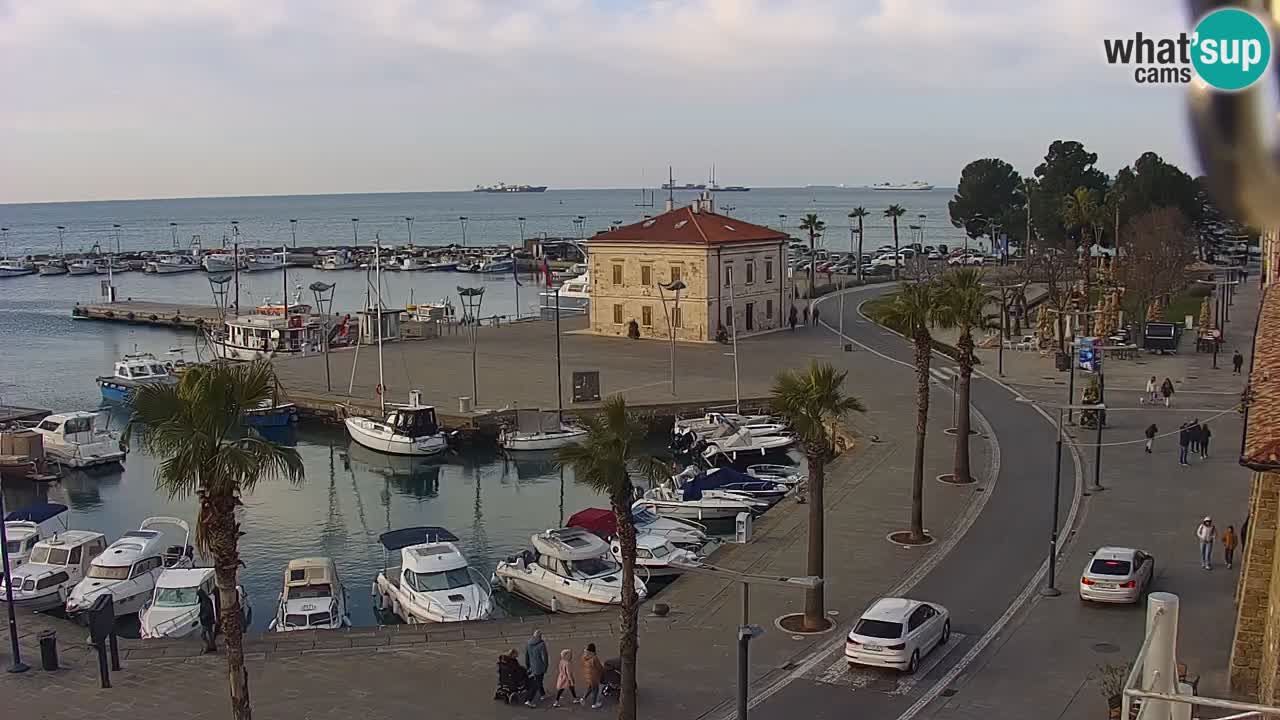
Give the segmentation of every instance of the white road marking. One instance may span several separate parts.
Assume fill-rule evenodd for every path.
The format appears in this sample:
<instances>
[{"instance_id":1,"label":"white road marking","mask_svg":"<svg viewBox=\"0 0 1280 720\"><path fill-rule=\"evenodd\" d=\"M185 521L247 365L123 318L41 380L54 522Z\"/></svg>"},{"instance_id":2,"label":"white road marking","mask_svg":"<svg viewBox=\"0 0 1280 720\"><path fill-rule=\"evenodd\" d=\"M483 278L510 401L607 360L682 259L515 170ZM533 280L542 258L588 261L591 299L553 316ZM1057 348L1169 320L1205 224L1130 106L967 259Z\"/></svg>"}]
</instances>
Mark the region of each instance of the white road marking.
<instances>
[{"instance_id":1,"label":"white road marking","mask_svg":"<svg viewBox=\"0 0 1280 720\"><path fill-rule=\"evenodd\" d=\"M953 632L949 644L932 650L923 660L920 667L914 675L907 675L893 669L849 665L843 655L813 679L817 682L859 690L873 691L891 695L908 695L915 691L921 679L940 665L943 661L968 636Z\"/></svg>"}]
</instances>

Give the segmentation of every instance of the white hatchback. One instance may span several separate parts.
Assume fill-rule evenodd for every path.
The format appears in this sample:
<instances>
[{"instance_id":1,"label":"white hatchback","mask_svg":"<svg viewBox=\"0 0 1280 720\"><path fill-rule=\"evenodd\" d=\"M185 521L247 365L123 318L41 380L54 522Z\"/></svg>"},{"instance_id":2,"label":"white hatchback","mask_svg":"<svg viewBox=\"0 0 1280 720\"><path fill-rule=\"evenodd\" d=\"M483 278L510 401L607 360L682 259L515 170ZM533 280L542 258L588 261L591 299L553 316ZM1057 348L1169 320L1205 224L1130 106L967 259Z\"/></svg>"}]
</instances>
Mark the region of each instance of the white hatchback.
<instances>
[{"instance_id":1,"label":"white hatchback","mask_svg":"<svg viewBox=\"0 0 1280 720\"><path fill-rule=\"evenodd\" d=\"M851 664L896 668L910 674L918 669L922 658L936 647L947 644L951 631L948 611L940 605L902 598L881 598L865 611L846 639L845 658Z\"/></svg>"}]
</instances>

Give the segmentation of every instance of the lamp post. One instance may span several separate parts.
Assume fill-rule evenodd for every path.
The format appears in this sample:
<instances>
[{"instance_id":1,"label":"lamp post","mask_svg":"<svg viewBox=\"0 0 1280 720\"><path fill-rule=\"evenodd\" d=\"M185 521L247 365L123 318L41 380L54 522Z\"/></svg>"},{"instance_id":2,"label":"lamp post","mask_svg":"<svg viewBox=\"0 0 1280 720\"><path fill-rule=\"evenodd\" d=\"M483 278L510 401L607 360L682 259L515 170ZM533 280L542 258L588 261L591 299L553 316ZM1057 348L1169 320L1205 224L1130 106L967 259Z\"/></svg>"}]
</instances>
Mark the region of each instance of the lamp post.
<instances>
[{"instance_id":1,"label":"lamp post","mask_svg":"<svg viewBox=\"0 0 1280 720\"><path fill-rule=\"evenodd\" d=\"M584 237L584 232L585 216L579 215L573 219L580 243Z\"/></svg>"},{"instance_id":2,"label":"lamp post","mask_svg":"<svg viewBox=\"0 0 1280 720\"><path fill-rule=\"evenodd\" d=\"M730 293L729 322L731 333L735 398L735 414L741 414L740 396L739 365L736 329L736 314L734 289L733 266L729 265L727 269Z\"/></svg>"},{"instance_id":3,"label":"lamp post","mask_svg":"<svg viewBox=\"0 0 1280 720\"><path fill-rule=\"evenodd\" d=\"M1061 591L1056 588L1056 568L1058 537L1059 501L1061 482L1063 434L1063 410L1084 410L1105 411L1105 404L1077 405L1045 403L1026 397L1018 397L1018 401L1058 410L1058 419L1056 424L1055 463L1052 499L1051 528L1048 556L1048 570L1045 586L1040 589L1040 595L1048 597L1055 597L1061 595Z\"/></svg>"},{"instance_id":4,"label":"lamp post","mask_svg":"<svg viewBox=\"0 0 1280 720\"><path fill-rule=\"evenodd\" d=\"M0 492L0 561L2 561L5 581L5 595L7 609L8 629L11 642L11 663L6 672L11 673L21 673L26 671L30 668L21 661L14 602L12 594L11 570L9 558L8 545L3 518L5 517L3 497L3 492Z\"/></svg>"},{"instance_id":5,"label":"lamp post","mask_svg":"<svg viewBox=\"0 0 1280 720\"><path fill-rule=\"evenodd\" d=\"M925 243L925 221L927 217L925 213L921 213L917 216L920 223L920 241L922 249Z\"/></svg>"},{"instance_id":6,"label":"lamp post","mask_svg":"<svg viewBox=\"0 0 1280 720\"><path fill-rule=\"evenodd\" d=\"M466 233L468 221L468 216L459 216L458 220L459 220L461 228L462 238L462 243L463 247L467 247Z\"/></svg>"},{"instance_id":7,"label":"lamp post","mask_svg":"<svg viewBox=\"0 0 1280 720\"><path fill-rule=\"evenodd\" d=\"M64 244L64 240L65 226L59 224L56 228L58 232L59 244L59 256L65 256Z\"/></svg>"},{"instance_id":8,"label":"lamp post","mask_svg":"<svg viewBox=\"0 0 1280 720\"><path fill-rule=\"evenodd\" d=\"M680 278L668 283L659 283L660 296L666 317L668 326L670 346L670 391L672 396L676 396L676 344L674 334L674 314L678 311L679 293L688 286ZM668 311L664 290L674 291L674 309Z\"/></svg>"},{"instance_id":9,"label":"lamp post","mask_svg":"<svg viewBox=\"0 0 1280 720\"><path fill-rule=\"evenodd\" d=\"M331 376L329 356L330 335L331 331L329 326L332 315L332 308L335 284L331 284L318 281L313 283L308 287L313 293L316 303L316 308L323 318L322 331L323 352L325 359L326 381L326 390L331 392Z\"/></svg>"},{"instance_id":10,"label":"lamp post","mask_svg":"<svg viewBox=\"0 0 1280 720\"><path fill-rule=\"evenodd\" d=\"M478 403L477 343L479 322L479 314L485 289L481 287L466 288L459 286L457 288L463 307L463 322L469 333L472 357L473 403Z\"/></svg>"},{"instance_id":11,"label":"lamp post","mask_svg":"<svg viewBox=\"0 0 1280 720\"><path fill-rule=\"evenodd\" d=\"M172 248L177 248L176 232L177 226L177 222L170 222L169 224L171 231Z\"/></svg>"},{"instance_id":12,"label":"lamp post","mask_svg":"<svg viewBox=\"0 0 1280 720\"><path fill-rule=\"evenodd\" d=\"M1010 285L998 285L1001 295L1000 318L1000 342L998 346L998 376L1003 377L1003 354L1005 343L1008 337L1008 312L1007 308L1008 302L1007 290L1019 290L1025 287L1025 283L1021 283Z\"/></svg>"},{"instance_id":13,"label":"lamp post","mask_svg":"<svg viewBox=\"0 0 1280 720\"><path fill-rule=\"evenodd\" d=\"M413 225L414 218L410 216L406 216L405 219L407 231L408 245L411 249L413 246L412 223Z\"/></svg>"},{"instance_id":14,"label":"lamp post","mask_svg":"<svg viewBox=\"0 0 1280 720\"><path fill-rule=\"evenodd\" d=\"M296 233L298 220L296 219L291 219L289 220L291 228L292 245L295 250L297 247L297 237Z\"/></svg>"},{"instance_id":15,"label":"lamp post","mask_svg":"<svg viewBox=\"0 0 1280 720\"><path fill-rule=\"evenodd\" d=\"M117 247L116 253L119 254L121 251L121 224L117 223L113 223L113 232L115 236ZM108 263L109 270L112 263Z\"/></svg>"},{"instance_id":16,"label":"lamp post","mask_svg":"<svg viewBox=\"0 0 1280 720\"><path fill-rule=\"evenodd\" d=\"M359 247L358 236L358 230L359 218L352 218L351 220L353 227L353 242L355 247Z\"/></svg>"}]
</instances>

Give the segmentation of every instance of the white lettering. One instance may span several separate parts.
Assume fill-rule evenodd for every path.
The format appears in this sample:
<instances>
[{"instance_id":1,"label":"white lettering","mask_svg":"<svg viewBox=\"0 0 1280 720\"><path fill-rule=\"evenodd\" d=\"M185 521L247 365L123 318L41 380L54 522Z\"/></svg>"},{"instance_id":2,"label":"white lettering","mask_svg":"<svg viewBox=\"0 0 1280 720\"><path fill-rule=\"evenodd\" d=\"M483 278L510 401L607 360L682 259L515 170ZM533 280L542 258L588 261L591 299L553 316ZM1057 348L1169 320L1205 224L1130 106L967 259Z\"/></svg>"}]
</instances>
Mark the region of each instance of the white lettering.
<instances>
[{"instance_id":1,"label":"white lettering","mask_svg":"<svg viewBox=\"0 0 1280 720\"><path fill-rule=\"evenodd\" d=\"M1247 72L1251 65L1255 65L1260 62L1262 53L1261 43L1257 40L1244 40L1244 49L1242 63L1242 70Z\"/></svg>"},{"instance_id":2,"label":"white lettering","mask_svg":"<svg viewBox=\"0 0 1280 720\"><path fill-rule=\"evenodd\" d=\"M1217 41L1211 38L1207 38L1200 41L1199 46L1201 53L1202 62L1209 64L1216 64L1218 61L1218 52Z\"/></svg>"},{"instance_id":3,"label":"white lettering","mask_svg":"<svg viewBox=\"0 0 1280 720\"><path fill-rule=\"evenodd\" d=\"M1220 41L1220 62L1225 65L1237 64L1239 60L1240 50L1239 41L1235 39Z\"/></svg>"}]
</instances>

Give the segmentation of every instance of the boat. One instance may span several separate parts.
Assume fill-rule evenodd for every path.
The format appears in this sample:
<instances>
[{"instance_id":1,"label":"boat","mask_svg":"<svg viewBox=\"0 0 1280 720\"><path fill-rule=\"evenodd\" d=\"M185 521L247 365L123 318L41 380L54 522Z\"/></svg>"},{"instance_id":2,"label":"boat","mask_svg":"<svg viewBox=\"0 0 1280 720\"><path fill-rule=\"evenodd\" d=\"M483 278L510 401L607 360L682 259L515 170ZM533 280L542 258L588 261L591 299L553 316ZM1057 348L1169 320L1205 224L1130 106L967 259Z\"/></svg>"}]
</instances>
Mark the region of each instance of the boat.
<instances>
[{"instance_id":1,"label":"boat","mask_svg":"<svg viewBox=\"0 0 1280 720\"><path fill-rule=\"evenodd\" d=\"M109 257L96 265L95 272L100 275L107 275L128 272L133 269L130 264L114 257Z\"/></svg>"},{"instance_id":2,"label":"boat","mask_svg":"<svg viewBox=\"0 0 1280 720\"><path fill-rule=\"evenodd\" d=\"M875 191L928 191L934 189L934 185L920 181L915 181L908 183L896 184L887 182L870 185L868 189Z\"/></svg>"},{"instance_id":3,"label":"boat","mask_svg":"<svg viewBox=\"0 0 1280 720\"><path fill-rule=\"evenodd\" d=\"M212 253L204 257L201 263L205 270L210 273L225 273L234 272L237 268L241 269L245 269L245 258L241 257L237 260L235 253Z\"/></svg>"},{"instance_id":4,"label":"boat","mask_svg":"<svg viewBox=\"0 0 1280 720\"><path fill-rule=\"evenodd\" d=\"M477 185L472 192L493 193L539 193L547 191L547 186L537 186L521 184L515 185L507 185L501 182L496 185L488 186L483 186Z\"/></svg>"},{"instance_id":5,"label":"boat","mask_svg":"<svg viewBox=\"0 0 1280 720\"><path fill-rule=\"evenodd\" d=\"M671 478L674 485L682 490L694 488L706 496L741 496L769 503L775 503L787 495L792 489L791 485L754 477L730 467L721 467L704 470L691 466Z\"/></svg>"},{"instance_id":6,"label":"boat","mask_svg":"<svg viewBox=\"0 0 1280 720\"><path fill-rule=\"evenodd\" d=\"M97 274L98 268L98 264L94 259L83 258L67 263L67 272L71 275L88 275Z\"/></svg>"},{"instance_id":7,"label":"boat","mask_svg":"<svg viewBox=\"0 0 1280 720\"><path fill-rule=\"evenodd\" d=\"M544 411L537 409L521 409L516 411L516 427L502 430L499 438L500 444L507 451L529 451L552 450L570 445L580 441L587 436L587 430L581 427L565 424L561 419L561 414L556 411Z\"/></svg>"},{"instance_id":8,"label":"boat","mask_svg":"<svg viewBox=\"0 0 1280 720\"><path fill-rule=\"evenodd\" d=\"M747 466L746 473L750 476L765 480L786 484L794 487L800 485L806 478L804 471L794 466L775 464L756 464Z\"/></svg>"},{"instance_id":9,"label":"boat","mask_svg":"<svg viewBox=\"0 0 1280 720\"><path fill-rule=\"evenodd\" d=\"M564 282L558 289L547 289L540 292L540 304L543 309L554 311L557 306L563 311L588 312L590 305L591 282L589 273L584 273Z\"/></svg>"},{"instance_id":10,"label":"boat","mask_svg":"<svg viewBox=\"0 0 1280 720\"><path fill-rule=\"evenodd\" d=\"M189 544L190 526L181 519L169 517L149 517L141 523L138 530L129 531L106 548L103 553L93 560L85 576L73 589L68 597L65 608L68 614L74 616L86 611L101 595L108 594L113 596L115 616L119 617L139 613L152 594L157 579L164 570L174 568L189 568L194 566L194 550ZM183 534L181 544L170 546L164 532L156 528L170 526L178 528Z\"/></svg>"},{"instance_id":11,"label":"boat","mask_svg":"<svg viewBox=\"0 0 1280 720\"><path fill-rule=\"evenodd\" d=\"M304 313L294 312L291 307L289 315L261 314L233 316L226 319L222 330L209 335L215 357L230 360L249 361L280 356L304 355L311 349L322 347L322 330L320 324Z\"/></svg>"},{"instance_id":12,"label":"boat","mask_svg":"<svg viewBox=\"0 0 1280 720\"><path fill-rule=\"evenodd\" d=\"M25 260L5 258L0 259L0 278L7 277L15 277L33 274L37 272L35 265Z\"/></svg>"},{"instance_id":13,"label":"boat","mask_svg":"<svg viewBox=\"0 0 1280 720\"><path fill-rule=\"evenodd\" d=\"M451 259L442 259L433 261L427 263L424 269L428 271L449 271L456 270L459 265L458 261Z\"/></svg>"},{"instance_id":14,"label":"boat","mask_svg":"<svg viewBox=\"0 0 1280 720\"><path fill-rule=\"evenodd\" d=\"M755 436L748 429L741 428L729 435L707 440L705 449L701 452L702 457L712 461L719 456L735 462L742 456L758 456L763 457L773 453L783 453L797 441L791 433L759 436Z\"/></svg>"},{"instance_id":15,"label":"boat","mask_svg":"<svg viewBox=\"0 0 1280 720\"><path fill-rule=\"evenodd\" d=\"M334 270L340 270L353 269L358 267L358 263L354 260L350 252L344 249L322 251L316 254L321 258L312 266L316 269L333 271Z\"/></svg>"},{"instance_id":16,"label":"boat","mask_svg":"<svg viewBox=\"0 0 1280 720\"><path fill-rule=\"evenodd\" d=\"M271 428L286 427L298 422L298 412L296 404L291 402L284 402L268 398L253 408L243 411L241 424L246 427Z\"/></svg>"},{"instance_id":17,"label":"boat","mask_svg":"<svg viewBox=\"0 0 1280 720\"><path fill-rule=\"evenodd\" d=\"M123 463L127 453L118 433L97 426L98 415L92 412L76 411L52 414L37 422L26 424L29 428L41 435L45 452L63 465L77 469L100 465Z\"/></svg>"},{"instance_id":18,"label":"boat","mask_svg":"<svg viewBox=\"0 0 1280 720\"><path fill-rule=\"evenodd\" d=\"M444 434L439 427L434 407L420 404L420 391L410 391L410 403L403 405L389 405L390 409L381 421L363 417L348 417L343 421L352 440L369 449L393 455L420 456L436 455L446 449L447 443Z\"/></svg>"},{"instance_id":19,"label":"boat","mask_svg":"<svg viewBox=\"0 0 1280 720\"><path fill-rule=\"evenodd\" d=\"M67 274L69 270L64 260L54 259L38 264L38 274L42 276L51 276Z\"/></svg>"},{"instance_id":20,"label":"boat","mask_svg":"<svg viewBox=\"0 0 1280 720\"><path fill-rule=\"evenodd\" d=\"M307 557L290 560L285 569L282 591L279 598L276 614L268 628L278 632L312 629L335 629L351 626L345 589L341 581L334 561L327 557Z\"/></svg>"},{"instance_id":21,"label":"boat","mask_svg":"<svg viewBox=\"0 0 1280 720\"><path fill-rule=\"evenodd\" d=\"M677 418L673 424L673 436L689 431L699 432L729 424L740 426L776 422L774 417L766 415L744 415L736 413L708 412L701 416L689 418Z\"/></svg>"},{"instance_id":22,"label":"boat","mask_svg":"<svg viewBox=\"0 0 1280 720\"><path fill-rule=\"evenodd\" d=\"M675 432L677 437L692 435L709 442L744 430L753 437L775 436L787 433L789 428L785 423L774 421L750 422L735 422L726 418L722 418L709 424L697 423L683 423L677 421Z\"/></svg>"},{"instance_id":23,"label":"boat","mask_svg":"<svg viewBox=\"0 0 1280 720\"><path fill-rule=\"evenodd\" d=\"M14 607L37 611L47 611L63 607L71 591L85 576L93 560L108 548L105 537L102 533L80 530L66 530L41 539L34 544L27 562L14 567L11 553L11 570L7 580L12 582L12 595ZM0 574L0 604L6 603L6 578ZM9 535L9 542L15 542Z\"/></svg>"},{"instance_id":24,"label":"boat","mask_svg":"<svg viewBox=\"0 0 1280 720\"><path fill-rule=\"evenodd\" d=\"M4 524L10 567L15 568L25 564L39 540L67 530L65 521L58 516L67 511L67 505L44 502L11 511L4 516Z\"/></svg>"},{"instance_id":25,"label":"boat","mask_svg":"<svg viewBox=\"0 0 1280 720\"><path fill-rule=\"evenodd\" d=\"M412 527L382 533L378 540L384 549L384 568L376 577L373 584L374 603L379 609L389 611L407 624L452 622L490 619L493 608L491 588L487 578L471 566L457 546L458 538L446 529L437 527ZM399 561L395 566L386 563L393 553Z\"/></svg>"},{"instance_id":26,"label":"boat","mask_svg":"<svg viewBox=\"0 0 1280 720\"><path fill-rule=\"evenodd\" d=\"M110 403L127 404L134 389L140 385L151 384L176 384L178 379L166 365L162 363L152 353L131 353L123 356L121 360L115 363L113 374L109 376L99 376L97 379L104 401Z\"/></svg>"},{"instance_id":27,"label":"boat","mask_svg":"<svg viewBox=\"0 0 1280 720\"><path fill-rule=\"evenodd\" d=\"M587 613L610 609L620 605L622 584L621 567L613 557L608 544L589 531L579 528L547 529L531 537L532 548L499 562L494 573L494 580L506 590L552 612ZM637 576L634 580L636 592L642 600L648 595L643 581Z\"/></svg>"},{"instance_id":28,"label":"boat","mask_svg":"<svg viewBox=\"0 0 1280 720\"><path fill-rule=\"evenodd\" d=\"M663 183L662 188L664 190L673 190L696 191L706 190L707 188L706 184L702 183L693 183L677 184L669 182L667 183Z\"/></svg>"},{"instance_id":29,"label":"boat","mask_svg":"<svg viewBox=\"0 0 1280 720\"><path fill-rule=\"evenodd\" d=\"M566 269L552 271L552 276L553 280L558 280L563 281L576 278L587 273L589 269L585 263L575 263Z\"/></svg>"},{"instance_id":30,"label":"boat","mask_svg":"<svg viewBox=\"0 0 1280 720\"><path fill-rule=\"evenodd\" d=\"M472 265L468 272L483 273L510 273L514 271L515 265L515 260L513 256L509 254L494 254L490 255L486 255L478 262Z\"/></svg>"},{"instance_id":31,"label":"boat","mask_svg":"<svg viewBox=\"0 0 1280 720\"><path fill-rule=\"evenodd\" d=\"M176 568L163 570L155 582L154 592L139 614L140 635L144 639L171 638L183 638L198 633L200 629L198 592L203 589L211 598L215 608L215 618L220 617L220 595L216 586L215 569L207 567L195 568ZM244 586L237 584L235 590L239 598L242 628L247 629L252 617L252 611Z\"/></svg>"},{"instance_id":32,"label":"boat","mask_svg":"<svg viewBox=\"0 0 1280 720\"><path fill-rule=\"evenodd\" d=\"M262 251L248 254L245 258L242 270L246 272L273 271L284 268L286 264L286 252Z\"/></svg>"},{"instance_id":33,"label":"boat","mask_svg":"<svg viewBox=\"0 0 1280 720\"><path fill-rule=\"evenodd\" d=\"M203 268L191 254L164 254L146 264L146 271L151 273L164 274L173 274L197 271Z\"/></svg>"},{"instance_id":34,"label":"boat","mask_svg":"<svg viewBox=\"0 0 1280 720\"><path fill-rule=\"evenodd\" d=\"M698 559L697 555L689 550L677 548L671 541L658 535L638 533L636 537L636 572L647 580L654 578L671 577L681 574L685 570L678 565L696 563ZM613 556L620 563L622 562L621 543L616 537L610 544Z\"/></svg>"},{"instance_id":35,"label":"boat","mask_svg":"<svg viewBox=\"0 0 1280 720\"><path fill-rule=\"evenodd\" d=\"M753 513L766 510L770 503L728 493L702 492L695 487L675 488L669 483L662 483L647 491L636 504L660 515L677 518L701 521L731 520L741 513Z\"/></svg>"},{"instance_id":36,"label":"boat","mask_svg":"<svg viewBox=\"0 0 1280 720\"><path fill-rule=\"evenodd\" d=\"M692 521L660 516L638 502L631 507L632 523L638 534L649 534L666 538L676 547L686 549L696 553L706 546L709 541L705 526ZM589 530L608 542L617 536L616 518L612 510L603 508L588 508L571 515L565 524L569 527L578 527Z\"/></svg>"}]
</instances>

